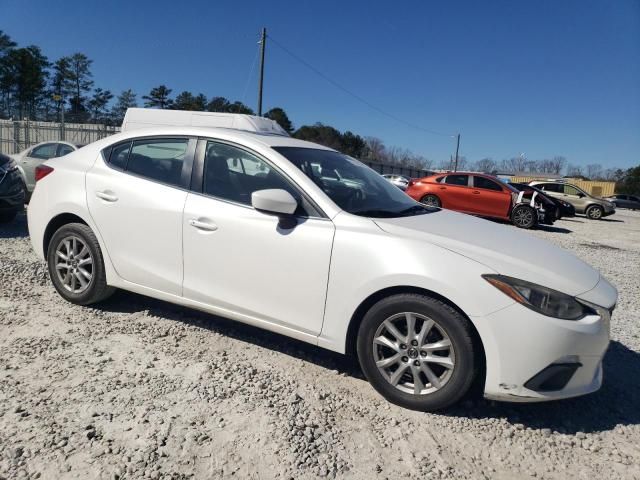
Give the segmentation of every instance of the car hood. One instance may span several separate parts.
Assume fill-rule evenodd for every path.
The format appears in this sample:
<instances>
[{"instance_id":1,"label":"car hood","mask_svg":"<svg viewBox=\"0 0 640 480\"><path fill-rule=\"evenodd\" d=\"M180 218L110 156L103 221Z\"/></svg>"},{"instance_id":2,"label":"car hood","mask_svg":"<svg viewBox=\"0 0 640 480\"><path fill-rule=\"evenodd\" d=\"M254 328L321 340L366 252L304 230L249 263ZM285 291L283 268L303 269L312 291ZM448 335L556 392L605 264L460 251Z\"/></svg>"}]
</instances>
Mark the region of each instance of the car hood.
<instances>
[{"instance_id":1,"label":"car hood","mask_svg":"<svg viewBox=\"0 0 640 480\"><path fill-rule=\"evenodd\" d=\"M485 265L495 272L545 286L570 295L578 295L594 288L600 279L600 273L567 251L524 231L517 230L512 226L500 224L468 215L444 210L429 214L396 218L377 218L373 219L382 230L392 234L426 241L462 255Z\"/></svg>"}]
</instances>

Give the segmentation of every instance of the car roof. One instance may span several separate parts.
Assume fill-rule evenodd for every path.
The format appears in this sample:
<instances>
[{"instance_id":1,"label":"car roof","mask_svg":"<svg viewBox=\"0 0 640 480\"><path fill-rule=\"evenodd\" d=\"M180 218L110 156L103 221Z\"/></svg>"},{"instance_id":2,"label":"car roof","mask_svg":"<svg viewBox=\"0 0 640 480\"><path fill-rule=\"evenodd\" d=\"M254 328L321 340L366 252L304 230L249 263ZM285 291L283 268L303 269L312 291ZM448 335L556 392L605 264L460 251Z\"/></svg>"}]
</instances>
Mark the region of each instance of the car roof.
<instances>
[{"instance_id":1,"label":"car roof","mask_svg":"<svg viewBox=\"0 0 640 480\"><path fill-rule=\"evenodd\" d=\"M314 143L286 136L265 133L251 132L229 128L213 127L173 126L161 127L141 128L119 133L106 138L113 143L131 138L157 136L183 136L210 137L243 143L258 143L270 147L290 147L307 148L336 151L330 148Z\"/></svg>"}]
</instances>

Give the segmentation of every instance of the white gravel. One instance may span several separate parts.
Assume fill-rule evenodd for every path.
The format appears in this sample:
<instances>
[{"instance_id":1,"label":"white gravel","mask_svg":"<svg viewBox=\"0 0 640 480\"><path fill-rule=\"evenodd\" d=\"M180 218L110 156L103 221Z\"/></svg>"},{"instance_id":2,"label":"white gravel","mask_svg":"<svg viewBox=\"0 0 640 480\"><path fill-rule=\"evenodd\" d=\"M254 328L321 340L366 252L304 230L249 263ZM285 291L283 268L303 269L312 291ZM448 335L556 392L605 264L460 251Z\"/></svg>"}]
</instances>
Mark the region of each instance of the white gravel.
<instances>
[{"instance_id":1,"label":"white gravel","mask_svg":"<svg viewBox=\"0 0 640 480\"><path fill-rule=\"evenodd\" d=\"M599 269L621 292L612 327L613 340L605 360L605 382L601 392L579 399L536 405L494 403L475 398L443 414L423 414L388 405L367 383L353 360L287 338L122 291L98 308L77 307L63 301L50 285L45 267L32 253L23 215L14 225L0 225L0 478L120 478L180 479L185 478L356 478L548 479L640 478L640 212L620 211L614 216L598 222L577 217L533 233L572 251Z\"/></svg>"}]
</instances>

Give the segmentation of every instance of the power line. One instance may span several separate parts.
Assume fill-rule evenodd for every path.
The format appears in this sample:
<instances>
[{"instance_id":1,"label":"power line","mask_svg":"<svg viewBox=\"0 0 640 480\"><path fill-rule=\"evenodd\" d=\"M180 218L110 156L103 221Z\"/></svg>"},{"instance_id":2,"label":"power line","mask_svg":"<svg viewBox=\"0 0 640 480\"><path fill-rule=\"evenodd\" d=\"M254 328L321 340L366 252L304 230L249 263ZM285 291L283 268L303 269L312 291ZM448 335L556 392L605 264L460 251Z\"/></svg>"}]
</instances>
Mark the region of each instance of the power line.
<instances>
[{"instance_id":1,"label":"power line","mask_svg":"<svg viewBox=\"0 0 640 480\"><path fill-rule=\"evenodd\" d=\"M355 93L346 88L323 73L308 62L285 47L270 35L268 35L269 39L277 46L286 53L322 78L345 93L356 99L370 108L387 117L397 122L414 129L435 135L437 135L455 138L456 134L450 134L439 132L421 127L406 121L390 113L389 113Z\"/></svg>"},{"instance_id":2,"label":"power line","mask_svg":"<svg viewBox=\"0 0 640 480\"><path fill-rule=\"evenodd\" d=\"M250 68L249 74L246 81L245 86L241 100L244 105L246 97L246 96L251 79L252 79L259 52L257 49Z\"/></svg>"}]
</instances>

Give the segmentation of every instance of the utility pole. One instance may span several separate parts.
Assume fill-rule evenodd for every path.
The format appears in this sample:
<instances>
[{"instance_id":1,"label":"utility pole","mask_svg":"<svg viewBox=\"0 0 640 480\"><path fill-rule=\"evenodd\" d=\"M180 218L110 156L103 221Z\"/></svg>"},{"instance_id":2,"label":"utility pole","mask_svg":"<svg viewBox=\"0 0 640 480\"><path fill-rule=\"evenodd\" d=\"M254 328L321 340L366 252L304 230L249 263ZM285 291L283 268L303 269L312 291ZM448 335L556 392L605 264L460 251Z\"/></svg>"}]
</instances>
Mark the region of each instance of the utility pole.
<instances>
[{"instance_id":1,"label":"utility pole","mask_svg":"<svg viewBox=\"0 0 640 480\"><path fill-rule=\"evenodd\" d=\"M263 90L264 68L265 51L266 43L266 28L263 28L262 31L260 43L261 47L260 56L260 75L259 80L258 103L258 116L262 116L262 106Z\"/></svg>"},{"instance_id":2,"label":"utility pole","mask_svg":"<svg viewBox=\"0 0 640 480\"><path fill-rule=\"evenodd\" d=\"M459 157L458 155L459 151L460 139L460 134L459 132L456 136L457 140L456 148L455 159L454 172L457 171L458 165L458 161Z\"/></svg>"}]
</instances>

